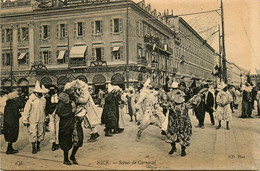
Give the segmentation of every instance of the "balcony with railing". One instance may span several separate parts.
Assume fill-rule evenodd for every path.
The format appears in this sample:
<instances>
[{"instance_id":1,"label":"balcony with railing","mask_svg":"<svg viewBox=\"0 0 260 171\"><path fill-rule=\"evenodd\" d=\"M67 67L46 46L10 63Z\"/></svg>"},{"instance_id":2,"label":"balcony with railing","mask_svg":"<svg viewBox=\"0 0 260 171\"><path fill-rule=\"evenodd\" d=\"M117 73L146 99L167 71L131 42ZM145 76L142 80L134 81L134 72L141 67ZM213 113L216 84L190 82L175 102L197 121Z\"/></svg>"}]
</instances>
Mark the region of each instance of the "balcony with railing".
<instances>
[{"instance_id":1,"label":"balcony with railing","mask_svg":"<svg viewBox=\"0 0 260 171\"><path fill-rule=\"evenodd\" d=\"M7 0L3 1L1 0L0 4L0 8L10 8L25 7L30 7L31 5L31 0L19 0L13 1Z\"/></svg>"},{"instance_id":2,"label":"balcony with railing","mask_svg":"<svg viewBox=\"0 0 260 171\"><path fill-rule=\"evenodd\" d=\"M141 66L147 66L148 64L148 63L145 57L139 57L137 61L138 65Z\"/></svg>"},{"instance_id":3,"label":"balcony with railing","mask_svg":"<svg viewBox=\"0 0 260 171\"><path fill-rule=\"evenodd\" d=\"M169 45L167 44L162 43L160 40L160 38L150 35L145 35L144 38L144 43L145 43L150 46L153 47L155 47L155 49L165 52L170 53L168 54L173 54L173 48L169 47Z\"/></svg>"},{"instance_id":4,"label":"balcony with railing","mask_svg":"<svg viewBox=\"0 0 260 171\"><path fill-rule=\"evenodd\" d=\"M86 61L84 59L78 58L80 59L74 58L76 59L70 59L69 63L70 65L70 67L77 67L82 66L86 66Z\"/></svg>"}]
</instances>

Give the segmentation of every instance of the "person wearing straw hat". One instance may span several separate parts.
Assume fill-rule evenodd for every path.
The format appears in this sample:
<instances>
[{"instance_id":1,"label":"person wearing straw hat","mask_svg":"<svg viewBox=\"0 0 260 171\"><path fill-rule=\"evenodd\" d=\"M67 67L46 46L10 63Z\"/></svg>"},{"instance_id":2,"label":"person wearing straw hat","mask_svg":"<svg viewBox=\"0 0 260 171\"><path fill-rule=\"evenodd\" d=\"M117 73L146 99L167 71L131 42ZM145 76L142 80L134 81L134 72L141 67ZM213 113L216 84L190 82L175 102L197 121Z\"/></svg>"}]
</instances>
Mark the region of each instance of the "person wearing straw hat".
<instances>
[{"instance_id":1,"label":"person wearing straw hat","mask_svg":"<svg viewBox=\"0 0 260 171\"><path fill-rule=\"evenodd\" d=\"M220 121L219 122L219 124L216 129L220 129L221 125L221 120L226 121L226 129L228 130L230 129L229 124L232 118L232 112L230 106L230 104L233 100L232 96L228 90L227 88L227 84L226 84L223 82L221 82L220 88L221 88L220 92L217 95L216 100L217 106L218 104L216 111L216 120Z\"/></svg>"},{"instance_id":2,"label":"person wearing straw hat","mask_svg":"<svg viewBox=\"0 0 260 171\"><path fill-rule=\"evenodd\" d=\"M11 154L18 153L18 150L14 150L12 144L16 142L18 138L19 130L19 119L21 116L20 112L19 111L19 106L17 102L17 100L19 96L17 91L15 91L8 94L7 97L6 105L4 111L4 121L3 123L4 137L6 141L7 143L8 141L8 145L7 149L6 154Z\"/></svg>"},{"instance_id":3,"label":"person wearing straw hat","mask_svg":"<svg viewBox=\"0 0 260 171\"><path fill-rule=\"evenodd\" d=\"M43 96L43 91L40 87L40 85L38 81L37 81L33 90L33 92L30 96L25 106L24 111L22 114L23 122L24 126L26 126L29 134L29 140L32 144L32 153L35 154L40 151L40 142L44 140L44 136L45 134L44 130L45 114L45 109L46 101L44 97Z\"/></svg>"}]
</instances>

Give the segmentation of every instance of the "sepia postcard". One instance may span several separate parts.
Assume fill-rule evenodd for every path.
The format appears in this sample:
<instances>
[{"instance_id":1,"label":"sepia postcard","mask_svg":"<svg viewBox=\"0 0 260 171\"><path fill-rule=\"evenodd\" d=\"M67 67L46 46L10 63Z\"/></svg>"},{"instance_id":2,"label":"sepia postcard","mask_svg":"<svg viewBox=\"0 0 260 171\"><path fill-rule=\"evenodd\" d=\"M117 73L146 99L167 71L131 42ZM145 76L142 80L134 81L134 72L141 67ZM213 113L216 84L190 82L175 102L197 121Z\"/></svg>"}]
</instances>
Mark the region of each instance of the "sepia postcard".
<instances>
[{"instance_id":1,"label":"sepia postcard","mask_svg":"<svg viewBox=\"0 0 260 171\"><path fill-rule=\"evenodd\" d=\"M255 0L0 0L0 38L1 97L0 102L1 140L0 170L260 170L260 164L260 0Z\"/></svg>"}]
</instances>

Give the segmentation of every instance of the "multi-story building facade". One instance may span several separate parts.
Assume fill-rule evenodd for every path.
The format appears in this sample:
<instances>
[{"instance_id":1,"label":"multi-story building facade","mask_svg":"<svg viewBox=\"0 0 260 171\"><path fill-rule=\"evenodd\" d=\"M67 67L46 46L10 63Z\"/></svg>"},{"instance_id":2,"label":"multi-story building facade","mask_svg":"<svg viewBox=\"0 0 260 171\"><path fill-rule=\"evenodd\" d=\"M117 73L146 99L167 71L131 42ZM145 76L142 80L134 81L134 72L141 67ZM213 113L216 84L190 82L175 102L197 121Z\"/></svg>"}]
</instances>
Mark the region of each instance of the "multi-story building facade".
<instances>
[{"instance_id":1,"label":"multi-story building facade","mask_svg":"<svg viewBox=\"0 0 260 171\"><path fill-rule=\"evenodd\" d=\"M206 43L202 45L203 40L183 19L178 18L178 25L173 28L170 24L170 20L166 20L165 16L153 9L143 1L136 3L132 1L122 0L68 0L63 2L58 0L45 4L44 1L38 2L34 0L22 0L18 1L0 1L0 26L1 24L0 35L3 37L0 39L1 69L1 81L3 87L18 86L23 88L28 91L28 87L33 87L37 79L44 85L54 84L62 88L68 82L74 79L80 79L93 86L94 92L101 88L104 89L108 83L116 84L124 88L127 82L133 86L137 86L139 82L143 82L148 78L156 82L163 84L177 72L181 77L198 78L209 80L213 78L210 76L213 67L211 54L214 50ZM185 38L185 34L193 34L194 42ZM179 31L177 38L176 36L177 27ZM127 74L129 70L129 79L127 79ZM184 62L180 62L184 56Z\"/></svg>"},{"instance_id":2,"label":"multi-story building facade","mask_svg":"<svg viewBox=\"0 0 260 171\"><path fill-rule=\"evenodd\" d=\"M193 79L203 81L212 81L216 79L212 76L212 72L216 64L216 54L214 49L194 30L184 19L180 17L176 17L172 15L166 15L167 19L170 23L170 27L175 30L177 33L174 44L174 57L176 62L177 77L189 79L187 80Z\"/></svg>"},{"instance_id":3,"label":"multi-story building facade","mask_svg":"<svg viewBox=\"0 0 260 171\"><path fill-rule=\"evenodd\" d=\"M255 69L257 68L253 69L256 71L252 73L250 71L249 75L250 74L249 76L250 80L253 84L253 85L258 87L260 90L260 69Z\"/></svg>"},{"instance_id":4,"label":"multi-story building facade","mask_svg":"<svg viewBox=\"0 0 260 171\"><path fill-rule=\"evenodd\" d=\"M226 62L227 72L227 76L228 84L234 85L236 86L240 86L242 82L242 73L240 67L239 67L235 64L228 61Z\"/></svg>"}]
</instances>

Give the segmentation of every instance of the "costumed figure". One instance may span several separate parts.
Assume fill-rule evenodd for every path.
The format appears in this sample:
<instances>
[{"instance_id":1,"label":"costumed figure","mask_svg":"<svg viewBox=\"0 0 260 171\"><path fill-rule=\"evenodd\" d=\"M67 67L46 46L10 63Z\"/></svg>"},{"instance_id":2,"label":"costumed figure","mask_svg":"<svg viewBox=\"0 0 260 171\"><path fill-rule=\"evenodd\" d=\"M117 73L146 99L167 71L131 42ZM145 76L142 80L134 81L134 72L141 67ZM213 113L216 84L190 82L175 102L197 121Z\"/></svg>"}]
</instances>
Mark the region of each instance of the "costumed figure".
<instances>
[{"instance_id":1,"label":"costumed figure","mask_svg":"<svg viewBox=\"0 0 260 171\"><path fill-rule=\"evenodd\" d=\"M230 104L233 100L233 98L229 91L227 89L227 85L223 82L222 81L220 88L221 86L221 90L218 94L216 100L217 105L216 114L216 120L220 121L219 122L219 124L217 128L215 129L220 129L221 125L221 120L226 121L226 129L228 130L230 129L229 124L229 123L232 119L232 112L230 106Z\"/></svg>"},{"instance_id":2,"label":"costumed figure","mask_svg":"<svg viewBox=\"0 0 260 171\"><path fill-rule=\"evenodd\" d=\"M6 105L7 97L7 93L8 95L7 91L1 90L0 106L0 112L1 126L1 134L3 134L3 129L4 115L4 110Z\"/></svg>"},{"instance_id":3,"label":"costumed figure","mask_svg":"<svg viewBox=\"0 0 260 171\"><path fill-rule=\"evenodd\" d=\"M179 142L181 146L181 156L185 156L186 154L186 149L190 144L190 138L192 134L192 128L191 121L188 114L188 109L192 108L194 103L194 100L199 101L197 99L202 97L202 95L206 90L207 89L203 89L199 91L197 95L193 96L189 101L185 103L185 93L180 90L175 90L173 93L169 94L169 103L169 119L167 133L168 140L167 138L166 142L171 144L172 147L169 153L171 156L175 151L176 153L176 142Z\"/></svg>"},{"instance_id":4,"label":"costumed figure","mask_svg":"<svg viewBox=\"0 0 260 171\"><path fill-rule=\"evenodd\" d=\"M243 90L242 95L242 113L241 118L246 118L251 116L252 110L252 104L251 106L252 102L252 88L249 83L246 83L244 87L243 85L242 92Z\"/></svg>"},{"instance_id":5,"label":"costumed figure","mask_svg":"<svg viewBox=\"0 0 260 171\"><path fill-rule=\"evenodd\" d=\"M80 80L75 80L63 88L65 89L64 90L70 89L73 90L74 88L74 93L73 95L75 99L77 106L77 110L76 112L78 117L83 117L84 125L84 126L86 129L90 129L91 131L90 137L88 141L94 141L100 136L96 128L97 125L101 123L100 115L97 111L97 109L93 99L89 92L88 86L89 85L84 82Z\"/></svg>"},{"instance_id":6,"label":"costumed figure","mask_svg":"<svg viewBox=\"0 0 260 171\"><path fill-rule=\"evenodd\" d=\"M201 97L197 98L196 104L194 104L194 109L195 115L199 122L198 126L196 126L196 127L204 129L206 127L204 127L205 111L205 94L200 94ZM196 94L202 89L203 89L204 85L200 85L202 86L197 87L193 90L195 95Z\"/></svg>"},{"instance_id":7,"label":"costumed figure","mask_svg":"<svg viewBox=\"0 0 260 171\"><path fill-rule=\"evenodd\" d=\"M75 155L79 148L80 147L82 146L83 142L83 134L82 125L81 127L82 120L80 117L76 117L75 114L76 110L76 106L73 95L73 91L74 90L70 89L65 92L60 93L59 96L59 100L57 105L56 112L58 115L60 119L59 126L59 145L62 150L63 150L64 154L64 159L63 163L67 165L71 165L71 163L69 160L68 156L69 150L73 147L72 153L71 154L70 159L73 163L74 164L78 164L76 160ZM71 83L67 83L65 87L72 84Z\"/></svg>"},{"instance_id":8,"label":"costumed figure","mask_svg":"<svg viewBox=\"0 0 260 171\"><path fill-rule=\"evenodd\" d=\"M125 117L124 119L125 111L125 105L127 102L127 98L123 92L123 90L117 86L114 86L117 91L118 97L117 95L118 100L119 112L118 124L117 133L122 133L120 132L124 131L125 125Z\"/></svg>"},{"instance_id":9,"label":"costumed figure","mask_svg":"<svg viewBox=\"0 0 260 171\"><path fill-rule=\"evenodd\" d=\"M115 131L118 126L118 119L117 119L119 115L119 111L117 99L117 95L116 91L112 85L110 84L108 84L108 92L106 95L105 99L105 103L104 108L102 113L101 122L103 124L105 124L105 130L104 128L105 134L105 136L111 137L112 130L114 130Z\"/></svg>"},{"instance_id":10,"label":"costumed figure","mask_svg":"<svg viewBox=\"0 0 260 171\"><path fill-rule=\"evenodd\" d=\"M260 116L260 89L257 93L256 99L257 101L257 116Z\"/></svg>"},{"instance_id":11,"label":"costumed figure","mask_svg":"<svg viewBox=\"0 0 260 171\"><path fill-rule=\"evenodd\" d=\"M46 97L46 109L45 111L47 115L48 113L49 121L50 138L50 142L52 145L52 151L58 150L59 148L59 141L58 137L59 129L59 119L60 121L58 114L56 113L56 109L58 102L58 88L55 86L51 86L50 89L49 93L49 97Z\"/></svg>"},{"instance_id":12,"label":"costumed figure","mask_svg":"<svg viewBox=\"0 0 260 171\"><path fill-rule=\"evenodd\" d=\"M129 87L129 93L127 97L128 99L128 111L131 118L130 122L134 121L133 120L133 116L135 117L135 121L137 122L136 111L135 102L136 98L135 95L135 91L133 87Z\"/></svg>"},{"instance_id":13,"label":"costumed figure","mask_svg":"<svg viewBox=\"0 0 260 171\"><path fill-rule=\"evenodd\" d=\"M205 99L205 107L207 112L209 113L212 126L213 125L215 125L215 122L213 114L214 110L215 102L215 91L213 85L211 85L213 84L209 85L209 88L205 95L206 96Z\"/></svg>"},{"instance_id":14,"label":"costumed figure","mask_svg":"<svg viewBox=\"0 0 260 171\"><path fill-rule=\"evenodd\" d=\"M44 97L43 96L43 92L38 81L37 81L34 88L33 92L26 103L24 110L24 112L22 112L23 123L27 128L29 135L29 140L32 144L32 153L35 154L40 151L40 142L44 140L45 131L45 124L44 126L45 118L45 109L46 101ZM37 142L37 147L36 145Z\"/></svg>"},{"instance_id":15,"label":"costumed figure","mask_svg":"<svg viewBox=\"0 0 260 171\"><path fill-rule=\"evenodd\" d=\"M5 141L8 142L8 146L7 149L6 154L11 154L18 153L18 150L14 150L12 144L16 142L18 138L19 132L19 119L21 116L20 112L19 111L19 106L17 102L18 97L18 92L16 91L13 92L8 94L7 97L6 105L4 111L4 117L3 128Z\"/></svg>"},{"instance_id":16,"label":"costumed figure","mask_svg":"<svg viewBox=\"0 0 260 171\"><path fill-rule=\"evenodd\" d=\"M165 117L163 113L163 109L162 108L158 102L158 91L154 91L152 86L150 84L150 79L148 79L144 85L144 88L149 88L147 91L143 90L140 95L138 102L137 101L136 106L140 108L140 106L144 105L145 107L144 113L139 126L138 125L138 129L137 138L140 139L141 137L142 132L150 125L155 125L159 127L160 128L162 127L162 123L165 121ZM139 104L144 103L141 105Z\"/></svg>"}]
</instances>

